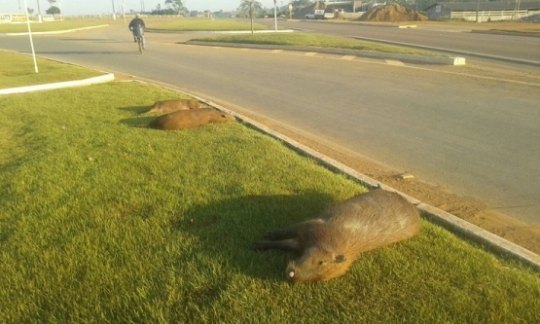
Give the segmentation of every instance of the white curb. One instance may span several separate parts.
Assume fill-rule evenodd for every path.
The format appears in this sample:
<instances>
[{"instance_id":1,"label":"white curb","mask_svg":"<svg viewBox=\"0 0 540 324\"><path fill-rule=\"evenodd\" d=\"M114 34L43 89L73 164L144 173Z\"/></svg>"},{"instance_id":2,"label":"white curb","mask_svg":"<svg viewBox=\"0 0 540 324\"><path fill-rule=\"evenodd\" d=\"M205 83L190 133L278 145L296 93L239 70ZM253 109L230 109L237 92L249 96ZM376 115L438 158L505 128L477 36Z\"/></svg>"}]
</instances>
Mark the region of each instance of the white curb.
<instances>
[{"instance_id":1,"label":"white curb","mask_svg":"<svg viewBox=\"0 0 540 324\"><path fill-rule=\"evenodd\" d=\"M285 29L283 30L255 30L252 32L256 34L269 33L292 33L295 31L290 29ZM220 34L252 34L251 30L240 30L236 31L214 31L211 33Z\"/></svg>"},{"instance_id":2,"label":"white curb","mask_svg":"<svg viewBox=\"0 0 540 324\"><path fill-rule=\"evenodd\" d=\"M104 24L102 25L91 26L65 30L54 31L36 32L32 32L32 35L41 35L56 34L60 34L78 31L91 29L107 27L110 25L108 24ZM4 35L11 36L19 36L28 35L28 32L22 32L20 33L7 33Z\"/></svg>"},{"instance_id":3,"label":"white curb","mask_svg":"<svg viewBox=\"0 0 540 324\"><path fill-rule=\"evenodd\" d=\"M109 73L104 75L80 80L53 83L37 85L12 88L0 89L0 95L4 95L30 92L51 90L56 89L64 88L85 86L89 85L109 82L115 79L114 73Z\"/></svg>"}]
</instances>

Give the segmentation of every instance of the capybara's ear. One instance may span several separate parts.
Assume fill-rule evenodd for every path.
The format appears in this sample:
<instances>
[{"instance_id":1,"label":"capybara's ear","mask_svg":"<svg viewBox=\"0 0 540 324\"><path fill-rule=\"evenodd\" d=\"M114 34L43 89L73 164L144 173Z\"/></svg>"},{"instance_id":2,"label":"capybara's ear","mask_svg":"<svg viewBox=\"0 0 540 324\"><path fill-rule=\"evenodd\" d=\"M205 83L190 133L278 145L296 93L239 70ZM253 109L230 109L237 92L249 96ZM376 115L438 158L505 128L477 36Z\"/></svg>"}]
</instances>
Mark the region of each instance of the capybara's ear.
<instances>
[{"instance_id":1,"label":"capybara's ear","mask_svg":"<svg viewBox=\"0 0 540 324\"><path fill-rule=\"evenodd\" d=\"M346 257L343 255L337 255L335 258L335 263L342 263L346 261Z\"/></svg>"}]
</instances>

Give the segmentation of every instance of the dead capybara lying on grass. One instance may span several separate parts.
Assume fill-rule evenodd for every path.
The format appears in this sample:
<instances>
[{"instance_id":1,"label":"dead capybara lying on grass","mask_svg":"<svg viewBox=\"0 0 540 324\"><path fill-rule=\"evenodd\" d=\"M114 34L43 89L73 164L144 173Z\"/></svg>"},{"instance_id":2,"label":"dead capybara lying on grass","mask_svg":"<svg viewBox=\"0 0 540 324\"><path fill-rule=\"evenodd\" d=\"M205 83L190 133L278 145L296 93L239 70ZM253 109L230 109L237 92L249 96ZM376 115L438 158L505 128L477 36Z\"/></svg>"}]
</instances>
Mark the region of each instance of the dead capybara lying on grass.
<instances>
[{"instance_id":1,"label":"dead capybara lying on grass","mask_svg":"<svg viewBox=\"0 0 540 324\"><path fill-rule=\"evenodd\" d=\"M222 123L234 120L234 117L228 114L209 108L201 108L203 109L185 110L181 110L158 117L151 122L149 127L165 130L175 130L192 128L212 123Z\"/></svg>"},{"instance_id":2,"label":"dead capybara lying on grass","mask_svg":"<svg viewBox=\"0 0 540 324\"><path fill-rule=\"evenodd\" d=\"M155 103L147 113L157 113L162 114L169 113L180 110L184 110L204 108L209 108L209 106L197 100L193 99L175 99L173 100L169 100L159 101Z\"/></svg>"},{"instance_id":3,"label":"dead capybara lying on grass","mask_svg":"<svg viewBox=\"0 0 540 324\"><path fill-rule=\"evenodd\" d=\"M328 280L345 274L358 256L363 252L413 237L420 230L420 218L417 208L398 194L378 189L366 193L353 197L324 211L319 218L310 220L282 229L272 231L265 235L265 240L256 242L254 248L258 250L277 249L292 251L298 254L298 258L290 262L287 268L288 279L293 282L311 282Z\"/></svg>"}]
</instances>

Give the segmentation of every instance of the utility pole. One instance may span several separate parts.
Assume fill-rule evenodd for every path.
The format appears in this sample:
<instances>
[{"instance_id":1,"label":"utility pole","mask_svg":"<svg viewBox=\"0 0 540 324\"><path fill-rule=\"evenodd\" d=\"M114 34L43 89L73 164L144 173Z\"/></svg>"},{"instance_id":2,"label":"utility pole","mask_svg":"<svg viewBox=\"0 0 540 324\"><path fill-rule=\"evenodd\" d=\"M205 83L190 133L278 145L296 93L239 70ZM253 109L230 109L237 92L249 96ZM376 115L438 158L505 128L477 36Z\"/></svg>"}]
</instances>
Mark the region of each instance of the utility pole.
<instances>
[{"instance_id":1,"label":"utility pole","mask_svg":"<svg viewBox=\"0 0 540 324\"><path fill-rule=\"evenodd\" d=\"M62 2L61 0L57 0L56 2L58 2L58 7L60 11L59 17L60 15L60 21L63 21L63 17Z\"/></svg>"},{"instance_id":2,"label":"utility pole","mask_svg":"<svg viewBox=\"0 0 540 324\"><path fill-rule=\"evenodd\" d=\"M39 73L35 52L32 35L31 30L30 20L28 10L27 0L24 0L25 12L26 16L28 33L30 41L32 54L33 58L34 66L35 73Z\"/></svg>"},{"instance_id":3,"label":"utility pole","mask_svg":"<svg viewBox=\"0 0 540 324\"><path fill-rule=\"evenodd\" d=\"M274 0L274 30L276 31L278 30L277 21L277 0Z\"/></svg>"},{"instance_id":4,"label":"utility pole","mask_svg":"<svg viewBox=\"0 0 540 324\"><path fill-rule=\"evenodd\" d=\"M35 1L37 2L38 16L38 22L41 23L42 21L42 17L40 7L40 2L39 0Z\"/></svg>"},{"instance_id":5,"label":"utility pole","mask_svg":"<svg viewBox=\"0 0 540 324\"><path fill-rule=\"evenodd\" d=\"M113 11L112 16L113 20L116 20L116 16L115 5L114 0L112 0L112 9Z\"/></svg>"},{"instance_id":6,"label":"utility pole","mask_svg":"<svg viewBox=\"0 0 540 324\"><path fill-rule=\"evenodd\" d=\"M476 3L476 23L480 23L479 18L480 1L481 0L477 0Z\"/></svg>"},{"instance_id":7,"label":"utility pole","mask_svg":"<svg viewBox=\"0 0 540 324\"><path fill-rule=\"evenodd\" d=\"M254 32L254 25L253 21L254 17L253 18L254 13L253 4L254 6L253 0L251 1L250 2L250 19L251 33L253 36Z\"/></svg>"},{"instance_id":8,"label":"utility pole","mask_svg":"<svg viewBox=\"0 0 540 324\"><path fill-rule=\"evenodd\" d=\"M288 5L289 13L289 19L292 19L293 11L293 6L291 1L290 0Z\"/></svg>"}]
</instances>

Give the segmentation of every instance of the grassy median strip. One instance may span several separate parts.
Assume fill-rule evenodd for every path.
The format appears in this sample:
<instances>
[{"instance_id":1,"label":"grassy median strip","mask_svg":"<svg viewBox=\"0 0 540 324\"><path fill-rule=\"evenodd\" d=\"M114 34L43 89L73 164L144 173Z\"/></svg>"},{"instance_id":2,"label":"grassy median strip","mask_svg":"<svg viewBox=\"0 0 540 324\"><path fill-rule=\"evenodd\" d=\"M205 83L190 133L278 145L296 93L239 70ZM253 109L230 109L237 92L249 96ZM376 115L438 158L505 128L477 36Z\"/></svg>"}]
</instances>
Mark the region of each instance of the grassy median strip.
<instances>
[{"instance_id":1,"label":"grassy median strip","mask_svg":"<svg viewBox=\"0 0 540 324\"><path fill-rule=\"evenodd\" d=\"M33 60L30 55L23 55L11 52L0 51L0 89L7 88L56 82L76 80L97 76L103 73L72 65L60 63L44 59L38 58L37 62L39 69L39 73L35 73Z\"/></svg>"},{"instance_id":2,"label":"grassy median strip","mask_svg":"<svg viewBox=\"0 0 540 324\"><path fill-rule=\"evenodd\" d=\"M292 46L299 46L319 48L336 48L357 50L390 53L429 56L433 56L438 54L427 51L404 47L388 45L372 42L363 41L350 38L320 34L312 33L295 32L293 33L260 34L248 35L222 35L211 37L192 39L195 41L244 44L267 45Z\"/></svg>"},{"instance_id":3,"label":"grassy median strip","mask_svg":"<svg viewBox=\"0 0 540 324\"><path fill-rule=\"evenodd\" d=\"M250 30L251 26L249 20L221 19L188 18L153 17L149 17L144 19L147 23L147 30L150 31L172 32L181 31L221 31ZM257 30L265 29L265 26L260 24L255 23L253 28Z\"/></svg>"},{"instance_id":4,"label":"grassy median strip","mask_svg":"<svg viewBox=\"0 0 540 324\"><path fill-rule=\"evenodd\" d=\"M116 82L97 86L0 97L0 288L0 322L264 322L271 323L332 322L485 322L493 323L535 322L540 306L540 275L511 261L498 258L425 221L421 234L410 241L367 253L358 260L346 276L327 283L292 286L285 282L285 265L289 256L277 252L255 253L249 246L267 230L312 217L324 207L366 190L355 183L292 151L281 143L239 123L212 125L186 131L160 131L145 127L150 118L141 114L156 100L180 97L177 93L137 83Z\"/></svg>"}]
</instances>

